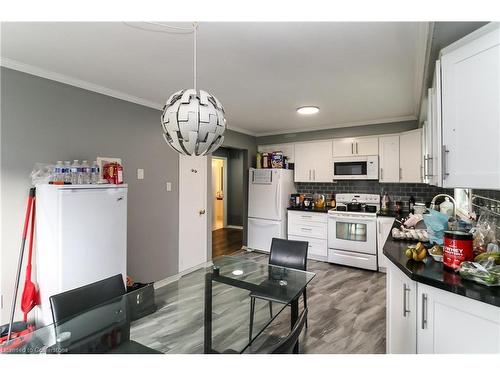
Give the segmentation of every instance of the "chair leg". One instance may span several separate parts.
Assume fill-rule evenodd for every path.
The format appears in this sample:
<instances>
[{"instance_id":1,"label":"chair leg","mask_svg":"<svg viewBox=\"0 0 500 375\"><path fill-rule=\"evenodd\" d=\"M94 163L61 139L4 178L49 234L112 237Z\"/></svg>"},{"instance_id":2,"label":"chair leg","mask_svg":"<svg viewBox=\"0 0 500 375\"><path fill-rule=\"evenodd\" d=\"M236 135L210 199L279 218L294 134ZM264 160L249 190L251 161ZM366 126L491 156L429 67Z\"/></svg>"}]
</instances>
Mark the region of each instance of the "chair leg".
<instances>
[{"instance_id":1,"label":"chair leg","mask_svg":"<svg viewBox=\"0 0 500 375\"><path fill-rule=\"evenodd\" d=\"M272 303L273 302L269 301L269 307L270 315L271 319L273 316Z\"/></svg>"},{"instance_id":2,"label":"chair leg","mask_svg":"<svg viewBox=\"0 0 500 375\"><path fill-rule=\"evenodd\" d=\"M250 308L250 316L249 335L249 344L252 340L253 323L254 319L255 303L255 298L253 297L251 297Z\"/></svg>"},{"instance_id":3,"label":"chair leg","mask_svg":"<svg viewBox=\"0 0 500 375\"><path fill-rule=\"evenodd\" d=\"M304 305L304 309L307 309L307 298L306 287L303 292L303 299ZM306 330L308 327L307 316L306 318L305 324Z\"/></svg>"}]
</instances>

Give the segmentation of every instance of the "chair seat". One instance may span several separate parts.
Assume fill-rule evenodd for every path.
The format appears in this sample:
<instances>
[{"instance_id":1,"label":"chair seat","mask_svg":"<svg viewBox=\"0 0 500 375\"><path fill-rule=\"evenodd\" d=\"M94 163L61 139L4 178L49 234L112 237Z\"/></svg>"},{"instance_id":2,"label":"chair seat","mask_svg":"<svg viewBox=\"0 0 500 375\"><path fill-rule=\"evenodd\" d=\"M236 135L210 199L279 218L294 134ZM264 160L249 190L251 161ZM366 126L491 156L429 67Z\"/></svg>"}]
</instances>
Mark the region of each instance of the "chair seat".
<instances>
[{"instance_id":1,"label":"chair seat","mask_svg":"<svg viewBox=\"0 0 500 375\"><path fill-rule=\"evenodd\" d=\"M132 340L130 340L121 344L109 352L111 354L163 354L163 353Z\"/></svg>"}]
</instances>

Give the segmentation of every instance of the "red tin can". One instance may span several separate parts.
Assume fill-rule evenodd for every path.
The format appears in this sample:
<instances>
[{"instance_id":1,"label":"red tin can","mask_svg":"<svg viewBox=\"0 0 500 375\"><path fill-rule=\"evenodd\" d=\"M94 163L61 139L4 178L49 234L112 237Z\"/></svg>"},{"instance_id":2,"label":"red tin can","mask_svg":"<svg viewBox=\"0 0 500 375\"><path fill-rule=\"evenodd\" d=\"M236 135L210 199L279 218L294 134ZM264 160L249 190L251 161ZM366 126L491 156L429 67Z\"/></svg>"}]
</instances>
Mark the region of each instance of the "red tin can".
<instances>
[{"instance_id":1,"label":"red tin can","mask_svg":"<svg viewBox=\"0 0 500 375\"><path fill-rule=\"evenodd\" d=\"M462 262L467 261L473 261L473 239L472 234L458 231L444 231L443 262L444 266L455 270L459 268Z\"/></svg>"}]
</instances>

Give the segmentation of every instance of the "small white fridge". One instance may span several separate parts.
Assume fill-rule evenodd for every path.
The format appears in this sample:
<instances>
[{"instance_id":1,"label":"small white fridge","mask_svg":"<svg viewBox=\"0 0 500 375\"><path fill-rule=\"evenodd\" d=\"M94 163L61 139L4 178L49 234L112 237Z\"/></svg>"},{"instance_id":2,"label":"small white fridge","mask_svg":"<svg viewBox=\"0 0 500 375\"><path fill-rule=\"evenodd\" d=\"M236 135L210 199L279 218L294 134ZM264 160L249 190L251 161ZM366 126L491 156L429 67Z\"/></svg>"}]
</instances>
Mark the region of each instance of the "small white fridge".
<instances>
[{"instance_id":1,"label":"small white fridge","mask_svg":"<svg viewBox=\"0 0 500 375\"><path fill-rule=\"evenodd\" d=\"M248 233L247 248L268 252L270 251L271 241L273 237L287 239L287 208L291 194L296 192L294 184L293 170L281 169L252 169L249 170L249 180Z\"/></svg>"},{"instance_id":2,"label":"small white fridge","mask_svg":"<svg viewBox=\"0 0 500 375\"><path fill-rule=\"evenodd\" d=\"M53 323L49 298L53 295L107 278L117 274L122 274L125 283L127 256L127 185L47 185L36 185L36 250L35 273L40 292L41 305L35 309L35 320L38 325L42 326Z\"/></svg>"}]
</instances>

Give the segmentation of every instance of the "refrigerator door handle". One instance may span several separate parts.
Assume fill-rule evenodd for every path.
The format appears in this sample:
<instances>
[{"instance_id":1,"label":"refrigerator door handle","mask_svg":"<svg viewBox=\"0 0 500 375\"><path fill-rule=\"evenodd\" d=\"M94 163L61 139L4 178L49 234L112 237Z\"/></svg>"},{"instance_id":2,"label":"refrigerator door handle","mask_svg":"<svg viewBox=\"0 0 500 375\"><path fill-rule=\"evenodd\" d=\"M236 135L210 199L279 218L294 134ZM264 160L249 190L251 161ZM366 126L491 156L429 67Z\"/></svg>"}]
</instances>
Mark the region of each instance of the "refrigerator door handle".
<instances>
[{"instance_id":1,"label":"refrigerator door handle","mask_svg":"<svg viewBox=\"0 0 500 375\"><path fill-rule=\"evenodd\" d=\"M278 218L280 218L280 212L281 202L280 198L281 192L280 184L277 184L276 188L275 205L275 212Z\"/></svg>"}]
</instances>

